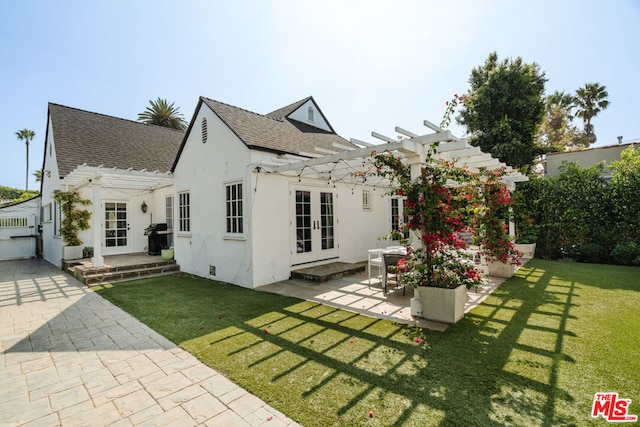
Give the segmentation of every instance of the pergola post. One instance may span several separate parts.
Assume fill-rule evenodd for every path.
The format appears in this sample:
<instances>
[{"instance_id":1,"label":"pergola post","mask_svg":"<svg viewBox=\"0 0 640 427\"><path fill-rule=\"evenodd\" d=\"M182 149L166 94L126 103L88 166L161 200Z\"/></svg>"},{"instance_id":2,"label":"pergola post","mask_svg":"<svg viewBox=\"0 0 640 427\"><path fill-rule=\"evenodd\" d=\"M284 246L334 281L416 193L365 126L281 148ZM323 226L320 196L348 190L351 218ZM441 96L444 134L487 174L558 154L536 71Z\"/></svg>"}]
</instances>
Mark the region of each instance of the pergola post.
<instances>
[{"instance_id":1,"label":"pergola post","mask_svg":"<svg viewBox=\"0 0 640 427\"><path fill-rule=\"evenodd\" d=\"M414 181L420 177L422 173L422 168L426 161L426 156L423 154L415 153L406 156L407 165L410 167L411 176L411 180ZM422 241L418 230L413 230L412 235L412 246L415 248L422 247Z\"/></svg>"},{"instance_id":2,"label":"pergola post","mask_svg":"<svg viewBox=\"0 0 640 427\"><path fill-rule=\"evenodd\" d=\"M102 184L100 176L97 176L92 179L91 184L93 191L93 198L92 205L93 209L92 213L93 225L92 227L93 231L93 256L91 260L93 267L100 267L104 265L104 259L101 253L101 241L102 237L101 230L101 219L102 215L101 202L101 194Z\"/></svg>"}]
</instances>

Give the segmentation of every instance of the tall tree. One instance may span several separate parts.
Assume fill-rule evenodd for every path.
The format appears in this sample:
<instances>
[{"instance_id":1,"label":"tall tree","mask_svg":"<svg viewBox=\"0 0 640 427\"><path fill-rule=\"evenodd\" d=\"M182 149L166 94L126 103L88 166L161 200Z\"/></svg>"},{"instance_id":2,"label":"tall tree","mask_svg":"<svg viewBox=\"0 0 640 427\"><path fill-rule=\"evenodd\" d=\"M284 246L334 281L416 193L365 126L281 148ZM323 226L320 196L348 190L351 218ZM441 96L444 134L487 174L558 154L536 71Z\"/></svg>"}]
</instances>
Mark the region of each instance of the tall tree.
<instances>
[{"instance_id":1,"label":"tall tree","mask_svg":"<svg viewBox=\"0 0 640 427\"><path fill-rule=\"evenodd\" d=\"M605 86L595 83L588 83L584 86L576 90L575 102L577 107L576 117L582 118L586 135L589 136L591 143L595 143L597 140L591 120L599 113L608 107L609 103L608 99L608 93Z\"/></svg>"},{"instance_id":2,"label":"tall tree","mask_svg":"<svg viewBox=\"0 0 640 427\"><path fill-rule=\"evenodd\" d=\"M35 137L35 132L26 128L16 132L16 137L17 135L18 140L25 140L26 150L26 181L25 190L29 191L28 190L29 170L29 141Z\"/></svg>"},{"instance_id":3,"label":"tall tree","mask_svg":"<svg viewBox=\"0 0 640 427\"><path fill-rule=\"evenodd\" d=\"M541 125L537 137L538 150L541 154L546 152L561 151L578 148L585 148L589 146L589 138L572 124L574 104L575 100L572 95L556 91L546 98L545 111Z\"/></svg>"},{"instance_id":4,"label":"tall tree","mask_svg":"<svg viewBox=\"0 0 640 427\"><path fill-rule=\"evenodd\" d=\"M545 110L545 105L543 96L547 79L537 64L527 64L519 57L514 60L508 59L499 62L497 52L492 52L483 65L473 69L469 80L470 90L457 122L467 127L470 143L491 154L509 165L519 167L532 164L534 157L534 139Z\"/></svg>"},{"instance_id":5,"label":"tall tree","mask_svg":"<svg viewBox=\"0 0 640 427\"><path fill-rule=\"evenodd\" d=\"M138 114L138 120L147 124L151 124L180 130L185 130L187 126L187 123L179 112L179 107L174 107L174 103L169 104L166 99L159 98L155 101L149 101L150 105L146 108L144 112Z\"/></svg>"}]
</instances>

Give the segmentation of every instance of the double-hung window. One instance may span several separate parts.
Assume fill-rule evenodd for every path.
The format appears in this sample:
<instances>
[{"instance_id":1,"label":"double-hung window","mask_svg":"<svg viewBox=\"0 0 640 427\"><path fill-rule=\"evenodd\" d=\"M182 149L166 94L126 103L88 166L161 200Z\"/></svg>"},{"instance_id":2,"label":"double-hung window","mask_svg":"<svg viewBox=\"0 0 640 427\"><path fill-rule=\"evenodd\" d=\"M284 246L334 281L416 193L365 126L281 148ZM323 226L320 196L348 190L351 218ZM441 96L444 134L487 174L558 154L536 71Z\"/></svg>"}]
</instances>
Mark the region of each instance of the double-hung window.
<instances>
[{"instance_id":1,"label":"double-hung window","mask_svg":"<svg viewBox=\"0 0 640 427\"><path fill-rule=\"evenodd\" d=\"M225 185L226 229L226 234L243 234L243 187L242 183L233 183Z\"/></svg>"},{"instance_id":2,"label":"double-hung window","mask_svg":"<svg viewBox=\"0 0 640 427\"><path fill-rule=\"evenodd\" d=\"M191 231L190 224L190 192L183 192L178 194L179 201L178 205L179 215L178 219L179 227L178 231L180 232L187 233Z\"/></svg>"}]
</instances>

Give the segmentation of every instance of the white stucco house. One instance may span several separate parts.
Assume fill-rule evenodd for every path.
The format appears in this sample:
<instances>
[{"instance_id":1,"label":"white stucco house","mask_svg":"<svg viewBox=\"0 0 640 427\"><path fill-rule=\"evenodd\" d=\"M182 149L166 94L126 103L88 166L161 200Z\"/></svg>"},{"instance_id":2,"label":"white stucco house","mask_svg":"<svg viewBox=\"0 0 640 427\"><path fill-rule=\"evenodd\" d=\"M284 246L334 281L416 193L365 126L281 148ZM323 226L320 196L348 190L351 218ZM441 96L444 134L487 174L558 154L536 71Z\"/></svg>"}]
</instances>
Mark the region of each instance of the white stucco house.
<instances>
[{"instance_id":1,"label":"white stucco house","mask_svg":"<svg viewBox=\"0 0 640 427\"><path fill-rule=\"evenodd\" d=\"M53 198L54 191L77 189L83 198L91 200L92 204L88 208L92 213L90 229L79 233L84 245L94 248L94 265L102 265L104 255L126 254L145 251L148 241L143 230L153 222L167 222L165 196L173 193L170 169L185 132L123 119L50 103L48 109L43 166L43 178L41 184L43 258L53 264L60 266L63 258L63 243L60 233L61 209Z\"/></svg>"},{"instance_id":2,"label":"white stucco house","mask_svg":"<svg viewBox=\"0 0 640 427\"><path fill-rule=\"evenodd\" d=\"M371 151L392 151L404 156L414 172L418 174L430 143L441 142L437 156L449 160L458 160L472 168L501 166L496 159L428 122L423 124L432 130L424 136L397 127L398 139L372 133L380 141L377 145L343 138L337 134L312 96L266 114L259 114L200 96L187 133L49 103L43 170L42 192L43 258L54 264L61 265L63 243L59 235L60 210L53 198L54 189L77 189L83 197L92 201L91 227L79 235L85 245L94 247L93 265L100 266L108 255L146 252L148 243L143 230L151 223L168 223L176 259L182 271L251 288L287 279L296 268L338 261L352 263L367 260L367 249L389 245L380 238L401 225L403 201L386 195L386 181L369 173ZM527 178L514 171L507 179L513 182Z\"/></svg>"}]
</instances>

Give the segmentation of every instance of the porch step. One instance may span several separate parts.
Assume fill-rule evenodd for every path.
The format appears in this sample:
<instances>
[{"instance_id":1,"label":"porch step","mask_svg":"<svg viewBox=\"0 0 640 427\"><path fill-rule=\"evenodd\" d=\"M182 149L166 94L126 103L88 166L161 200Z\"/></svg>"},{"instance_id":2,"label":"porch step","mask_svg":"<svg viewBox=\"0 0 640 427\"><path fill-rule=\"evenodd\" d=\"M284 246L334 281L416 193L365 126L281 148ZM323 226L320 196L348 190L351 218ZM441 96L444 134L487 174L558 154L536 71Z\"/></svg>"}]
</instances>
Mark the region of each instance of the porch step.
<instances>
[{"instance_id":1,"label":"porch step","mask_svg":"<svg viewBox=\"0 0 640 427\"><path fill-rule=\"evenodd\" d=\"M122 265L114 266L106 265L102 267L92 267L90 262L71 262L63 265L63 269L67 271L88 286L104 283L112 283L139 278L172 274L180 271L179 265L173 260L158 260L158 261L138 263L127 265Z\"/></svg>"},{"instance_id":2,"label":"porch step","mask_svg":"<svg viewBox=\"0 0 640 427\"><path fill-rule=\"evenodd\" d=\"M291 271L291 277L306 280L318 282L323 282L364 271L367 265L367 261L361 261L363 262L354 263L334 262L326 264L310 267L301 268Z\"/></svg>"}]
</instances>

